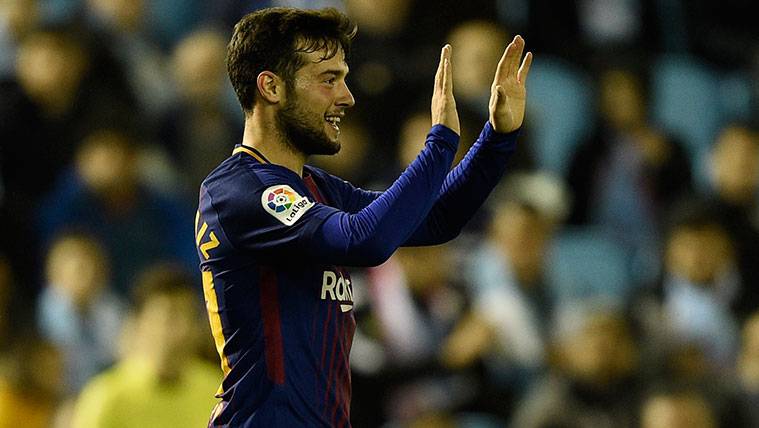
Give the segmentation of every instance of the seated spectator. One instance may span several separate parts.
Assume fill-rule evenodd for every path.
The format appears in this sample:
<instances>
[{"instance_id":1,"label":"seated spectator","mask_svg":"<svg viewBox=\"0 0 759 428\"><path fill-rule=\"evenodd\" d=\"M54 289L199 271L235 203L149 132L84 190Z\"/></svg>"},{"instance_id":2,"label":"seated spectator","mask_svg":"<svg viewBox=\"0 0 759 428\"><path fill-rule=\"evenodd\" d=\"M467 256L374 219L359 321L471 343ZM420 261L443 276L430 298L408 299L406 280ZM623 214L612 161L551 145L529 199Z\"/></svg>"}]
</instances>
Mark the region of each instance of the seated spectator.
<instances>
[{"instance_id":1,"label":"seated spectator","mask_svg":"<svg viewBox=\"0 0 759 428\"><path fill-rule=\"evenodd\" d=\"M121 328L123 309L122 304L110 288L109 262L103 248L92 238L83 234L68 233L58 237L51 246L47 259L47 278L46 285L39 298L37 318L40 330L44 336L59 347L62 352L66 370L67 393L76 394L89 379L111 364L116 356L118 335Z\"/></svg>"},{"instance_id":2,"label":"seated spectator","mask_svg":"<svg viewBox=\"0 0 759 428\"><path fill-rule=\"evenodd\" d=\"M227 40L224 34L212 29L200 29L189 34L181 40L174 50L171 60L171 73L177 97L173 106L161 119L159 132L162 141L175 161L183 177L193 194L197 192L201 182L220 162L229 157L234 146L241 139L243 126L242 113L235 105L230 102L232 90L228 81L224 64Z\"/></svg>"},{"instance_id":3,"label":"seated spectator","mask_svg":"<svg viewBox=\"0 0 759 428\"><path fill-rule=\"evenodd\" d=\"M709 168L712 190L712 199L723 223L736 245L738 264L742 281L747 286L738 302L738 315L742 318L759 309L759 288L753 285L759 283L759 266L756 262L759 257L759 205L757 197L759 196L759 135L756 131L744 124L732 123L723 128L712 147L709 159Z\"/></svg>"},{"instance_id":4,"label":"seated spectator","mask_svg":"<svg viewBox=\"0 0 759 428\"><path fill-rule=\"evenodd\" d=\"M475 376L440 365L441 344L458 320L466 305L466 296L458 278L454 255L455 247L449 244L439 246L402 248L384 264L367 272L367 295L370 307L358 324L355 349L364 353L365 358L376 358L379 366L370 371L359 362L351 363L360 369L352 376L353 386L356 395L376 394L381 399L353 406L357 411L351 414L356 425L388 421L395 423L407 424L420 417L434 413L450 414L476 398ZM375 352L368 355L366 343L371 339Z\"/></svg>"},{"instance_id":5,"label":"seated spectator","mask_svg":"<svg viewBox=\"0 0 759 428\"><path fill-rule=\"evenodd\" d=\"M518 407L512 420L512 426L523 428L555 426L564 426L596 428L609 427L633 427L639 392L639 387L636 375L639 364L639 351L628 322L621 312L598 302L584 302L573 307L565 307L556 318L552 333L551 372L535 385Z\"/></svg>"},{"instance_id":6,"label":"seated spectator","mask_svg":"<svg viewBox=\"0 0 759 428\"><path fill-rule=\"evenodd\" d=\"M641 76L628 69L612 68L600 74L598 91L600 123L593 136L578 146L570 164L568 182L574 198L573 209L568 222L574 225L599 225L609 229L630 254L630 269L637 282L646 283L655 278L659 269L658 260L661 219L680 195L691 190L691 166L685 150L677 141L648 122L647 96Z\"/></svg>"},{"instance_id":7,"label":"seated spectator","mask_svg":"<svg viewBox=\"0 0 759 428\"><path fill-rule=\"evenodd\" d=\"M725 369L731 367L735 360L738 343L738 320L731 308L740 294L743 286L738 275L735 245L714 211L710 206L686 206L675 217L667 237L663 279L661 285L661 308L667 328L672 335L670 343L695 346L716 369Z\"/></svg>"},{"instance_id":8,"label":"seated spectator","mask_svg":"<svg viewBox=\"0 0 759 428\"><path fill-rule=\"evenodd\" d=\"M452 63L466 65L453 68L453 83L456 90L457 109L461 112L468 112L477 118L476 123L484 122L489 117L487 108L490 97L493 73L503 52L503 47L509 43L508 35L504 28L493 22L481 20L470 20L462 22L453 28L446 38L452 46Z\"/></svg>"},{"instance_id":9,"label":"seated spectator","mask_svg":"<svg viewBox=\"0 0 759 428\"><path fill-rule=\"evenodd\" d=\"M192 282L183 271L167 265L156 265L143 272L134 290L134 305L131 322L126 332L123 356L115 366L96 377L85 387L76 404L72 424L75 428L98 427L179 427L206 426L216 400L213 395L222 380L220 370L199 357L200 347L209 336Z\"/></svg>"},{"instance_id":10,"label":"seated spectator","mask_svg":"<svg viewBox=\"0 0 759 428\"><path fill-rule=\"evenodd\" d=\"M469 314L462 319L448 338L444 348L444 362L453 367L465 367L483 361L488 369L488 380L495 389L512 394L512 400L523 392L545 364L545 346L555 305L554 298L555 292L546 281L545 272L548 261L547 252L553 233L562 220L567 208L567 200L560 183L550 176L535 173L513 175L498 189L488 204L493 215L485 240L473 253L468 276L471 280L473 305Z\"/></svg>"},{"instance_id":11,"label":"seated spectator","mask_svg":"<svg viewBox=\"0 0 759 428\"><path fill-rule=\"evenodd\" d=\"M176 196L171 196L156 192L140 181L137 171L137 147L131 137L122 131L103 130L89 135L77 152L75 168L72 174L62 176L55 191L48 198L40 209L41 233L47 242L60 231L76 228L86 231L102 242L112 263L111 268L113 284L117 292L123 297L128 295L133 275L156 260L168 259L180 262L189 269L197 269L197 255L191 233L185 226L193 214L189 205Z\"/></svg>"}]
</instances>

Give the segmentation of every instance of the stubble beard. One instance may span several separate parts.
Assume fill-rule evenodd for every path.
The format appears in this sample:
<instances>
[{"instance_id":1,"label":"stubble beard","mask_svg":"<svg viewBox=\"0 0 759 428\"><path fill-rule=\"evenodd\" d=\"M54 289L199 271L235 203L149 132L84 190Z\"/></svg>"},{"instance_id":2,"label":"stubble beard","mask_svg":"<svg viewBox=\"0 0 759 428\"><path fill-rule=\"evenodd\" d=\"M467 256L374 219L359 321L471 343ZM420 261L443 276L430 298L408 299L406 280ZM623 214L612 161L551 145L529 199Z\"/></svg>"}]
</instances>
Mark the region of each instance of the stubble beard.
<instances>
[{"instance_id":1,"label":"stubble beard","mask_svg":"<svg viewBox=\"0 0 759 428\"><path fill-rule=\"evenodd\" d=\"M313 155L333 155L339 152L340 148L340 141L333 141L327 135L324 128L324 121L322 117L317 120L309 121L310 114L300 106L297 99L285 102L287 103L277 113L277 118L278 126L284 136L286 143L294 150L308 156Z\"/></svg>"}]
</instances>

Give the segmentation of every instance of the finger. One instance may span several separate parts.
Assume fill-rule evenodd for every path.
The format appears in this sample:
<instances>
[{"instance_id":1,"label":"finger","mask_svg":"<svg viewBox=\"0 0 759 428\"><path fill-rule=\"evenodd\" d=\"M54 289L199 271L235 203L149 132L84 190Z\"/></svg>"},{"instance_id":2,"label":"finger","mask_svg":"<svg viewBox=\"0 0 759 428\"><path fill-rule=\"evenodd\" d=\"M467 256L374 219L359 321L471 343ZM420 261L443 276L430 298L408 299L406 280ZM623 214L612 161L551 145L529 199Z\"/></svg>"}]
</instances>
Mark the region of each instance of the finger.
<instances>
[{"instance_id":1,"label":"finger","mask_svg":"<svg viewBox=\"0 0 759 428\"><path fill-rule=\"evenodd\" d=\"M520 83L524 85L526 81L532 62L533 56L531 52L527 52L523 61L518 71L517 78Z\"/></svg>"},{"instance_id":2,"label":"finger","mask_svg":"<svg viewBox=\"0 0 759 428\"><path fill-rule=\"evenodd\" d=\"M523 51L525 45L524 40L520 35L517 35L511 43L514 47L513 51L510 55L508 63L508 77L516 77L520 61Z\"/></svg>"},{"instance_id":3,"label":"finger","mask_svg":"<svg viewBox=\"0 0 759 428\"><path fill-rule=\"evenodd\" d=\"M453 91L452 88L453 85L452 80L452 75L451 64L450 59L446 58L444 66L444 86L446 96L452 96Z\"/></svg>"},{"instance_id":4,"label":"finger","mask_svg":"<svg viewBox=\"0 0 759 428\"><path fill-rule=\"evenodd\" d=\"M495 83L502 82L510 76L514 77L515 71L512 71L513 63L519 59L516 54L517 44L516 39L520 36L516 36L509 44L505 50L498 64L494 81Z\"/></svg>"},{"instance_id":5,"label":"finger","mask_svg":"<svg viewBox=\"0 0 759 428\"><path fill-rule=\"evenodd\" d=\"M494 82L498 82L505 78L507 73L506 68L506 64L508 59L509 53L511 47L510 43L505 50L501 58L498 63L494 79Z\"/></svg>"},{"instance_id":6,"label":"finger","mask_svg":"<svg viewBox=\"0 0 759 428\"><path fill-rule=\"evenodd\" d=\"M443 72L445 60L445 53L446 47L444 46L441 50L440 59L438 67L435 76L435 89L443 89Z\"/></svg>"}]
</instances>

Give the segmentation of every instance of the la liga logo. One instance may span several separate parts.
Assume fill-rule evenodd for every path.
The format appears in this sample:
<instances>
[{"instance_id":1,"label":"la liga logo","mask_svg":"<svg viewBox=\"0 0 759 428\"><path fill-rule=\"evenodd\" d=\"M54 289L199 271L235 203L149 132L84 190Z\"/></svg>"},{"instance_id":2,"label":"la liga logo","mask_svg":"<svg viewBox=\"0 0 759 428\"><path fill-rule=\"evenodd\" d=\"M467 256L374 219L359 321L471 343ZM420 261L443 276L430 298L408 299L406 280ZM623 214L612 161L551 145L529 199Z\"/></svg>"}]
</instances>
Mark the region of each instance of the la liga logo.
<instances>
[{"instance_id":1,"label":"la liga logo","mask_svg":"<svg viewBox=\"0 0 759 428\"><path fill-rule=\"evenodd\" d=\"M278 213L285 211L287 209L289 209L296 200L296 194L284 187L281 187L269 193L267 197L268 203L268 207Z\"/></svg>"},{"instance_id":2,"label":"la liga logo","mask_svg":"<svg viewBox=\"0 0 759 428\"><path fill-rule=\"evenodd\" d=\"M262 193L261 202L264 209L279 221L288 226L293 224L309 209L315 204L307 198L300 195L288 185L276 185L268 188Z\"/></svg>"}]
</instances>

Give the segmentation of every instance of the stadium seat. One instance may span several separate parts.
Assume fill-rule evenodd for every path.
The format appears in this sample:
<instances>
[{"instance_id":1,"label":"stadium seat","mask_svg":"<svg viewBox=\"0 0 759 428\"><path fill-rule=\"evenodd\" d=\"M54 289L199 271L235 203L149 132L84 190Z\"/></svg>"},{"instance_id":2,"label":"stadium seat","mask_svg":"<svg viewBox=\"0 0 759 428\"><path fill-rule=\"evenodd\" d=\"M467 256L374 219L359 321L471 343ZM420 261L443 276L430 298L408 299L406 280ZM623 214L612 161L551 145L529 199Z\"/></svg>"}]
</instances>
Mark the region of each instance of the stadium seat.
<instances>
[{"instance_id":1,"label":"stadium seat","mask_svg":"<svg viewBox=\"0 0 759 428\"><path fill-rule=\"evenodd\" d=\"M587 77L577 67L558 58L541 56L535 59L532 65L527 86L530 95L527 101L527 120L538 166L563 176L568 168L572 152L577 143L585 139L593 129L595 117L592 87Z\"/></svg>"},{"instance_id":2,"label":"stadium seat","mask_svg":"<svg viewBox=\"0 0 759 428\"><path fill-rule=\"evenodd\" d=\"M631 290L632 283L629 273L628 257L624 249L607 234L596 228L569 228L559 233L555 238L549 253L549 263L547 275L548 283L553 284L555 297L561 302L600 298L608 298L612 300L624 299Z\"/></svg>"}]
</instances>

